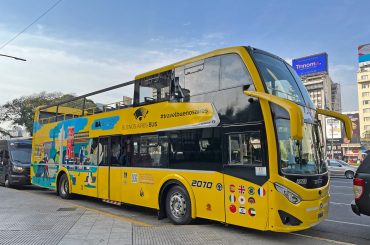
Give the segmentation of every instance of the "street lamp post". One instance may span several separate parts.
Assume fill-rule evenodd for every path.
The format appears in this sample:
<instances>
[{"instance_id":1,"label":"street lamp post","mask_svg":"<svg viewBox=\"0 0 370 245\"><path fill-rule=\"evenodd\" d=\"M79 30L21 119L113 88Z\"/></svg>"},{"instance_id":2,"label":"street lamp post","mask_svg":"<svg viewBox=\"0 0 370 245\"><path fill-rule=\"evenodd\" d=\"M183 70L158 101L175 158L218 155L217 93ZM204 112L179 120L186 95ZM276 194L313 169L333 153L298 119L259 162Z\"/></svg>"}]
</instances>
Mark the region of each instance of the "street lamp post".
<instances>
[{"instance_id":1,"label":"street lamp post","mask_svg":"<svg viewBox=\"0 0 370 245\"><path fill-rule=\"evenodd\" d=\"M334 155L333 144L333 130L334 132L333 123L333 118L331 121L331 149L332 157L330 158L334 159Z\"/></svg>"}]
</instances>

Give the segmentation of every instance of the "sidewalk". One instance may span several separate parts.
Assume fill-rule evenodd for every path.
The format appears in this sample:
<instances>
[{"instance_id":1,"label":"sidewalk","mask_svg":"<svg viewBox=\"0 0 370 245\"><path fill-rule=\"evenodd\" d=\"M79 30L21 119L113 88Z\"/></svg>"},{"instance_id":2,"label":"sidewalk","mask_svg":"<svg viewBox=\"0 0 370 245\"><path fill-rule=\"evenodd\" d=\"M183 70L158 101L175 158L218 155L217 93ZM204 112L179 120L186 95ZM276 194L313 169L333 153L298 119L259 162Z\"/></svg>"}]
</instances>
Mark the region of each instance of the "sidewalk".
<instances>
[{"instance_id":1,"label":"sidewalk","mask_svg":"<svg viewBox=\"0 0 370 245\"><path fill-rule=\"evenodd\" d=\"M123 207L120 213L106 211L87 207L60 199L52 192L40 190L37 194L24 190L17 190L0 187L0 244L40 244L55 245L59 244L66 245L95 244L121 244L150 245L154 244L163 245L183 244L192 245L221 245L226 244L242 245L299 244L303 245L320 244L349 244L327 239L298 234L291 234L264 232L238 227L226 226L213 222L180 226L173 225L165 222L154 224L149 217L147 224L139 219L131 219Z\"/></svg>"},{"instance_id":2,"label":"sidewalk","mask_svg":"<svg viewBox=\"0 0 370 245\"><path fill-rule=\"evenodd\" d=\"M65 245L78 244L132 244L132 227L131 223L82 208L69 205L59 200L55 196L55 201L48 198L40 198L35 195L17 190L0 187L0 244L61 244Z\"/></svg>"}]
</instances>

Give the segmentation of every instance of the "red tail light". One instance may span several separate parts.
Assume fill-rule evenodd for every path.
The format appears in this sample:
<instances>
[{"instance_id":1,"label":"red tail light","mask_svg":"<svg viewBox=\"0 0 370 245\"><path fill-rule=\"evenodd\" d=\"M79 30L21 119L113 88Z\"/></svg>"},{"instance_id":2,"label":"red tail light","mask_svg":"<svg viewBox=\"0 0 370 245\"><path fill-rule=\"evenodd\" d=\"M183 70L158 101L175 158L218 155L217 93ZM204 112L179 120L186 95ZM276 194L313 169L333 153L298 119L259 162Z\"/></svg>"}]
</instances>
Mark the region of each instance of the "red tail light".
<instances>
[{"instance_id":1,"label":"red tail light","mask_svg":"<svg viewBox=\"0 0 370 245\"><path fill-rule=\"evenodd\" d=\"M353 181L353 186L354 190L355 200L359 200L362 196L364 192L365 182L363 179L358 178L354 178Z\"/></svg>"}]
</instances>

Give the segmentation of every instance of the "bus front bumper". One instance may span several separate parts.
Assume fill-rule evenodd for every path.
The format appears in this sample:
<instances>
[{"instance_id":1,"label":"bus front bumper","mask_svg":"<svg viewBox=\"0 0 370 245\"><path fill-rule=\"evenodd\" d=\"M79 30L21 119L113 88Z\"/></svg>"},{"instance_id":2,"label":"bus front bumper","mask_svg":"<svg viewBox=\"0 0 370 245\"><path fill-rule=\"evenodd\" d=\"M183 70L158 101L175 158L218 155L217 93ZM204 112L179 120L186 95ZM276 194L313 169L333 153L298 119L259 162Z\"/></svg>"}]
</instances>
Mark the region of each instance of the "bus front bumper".
<instances>
[{"instance_id":1,"label":"bus front bumper","mask_svg":"<svg viewBox=\"0 0 370 245\"><path fill-rule=\"evenodd\" d=\"M277 205L276 211L272 213L273 215L270 225L270 230L280 232L290 232L308 229L316 225L328 217L329 207L329 196L325 196L317 200L302 201L298 204L293 204L288 201L285 197L280 199L280 205Z\"/></svg>"}]
</instances>

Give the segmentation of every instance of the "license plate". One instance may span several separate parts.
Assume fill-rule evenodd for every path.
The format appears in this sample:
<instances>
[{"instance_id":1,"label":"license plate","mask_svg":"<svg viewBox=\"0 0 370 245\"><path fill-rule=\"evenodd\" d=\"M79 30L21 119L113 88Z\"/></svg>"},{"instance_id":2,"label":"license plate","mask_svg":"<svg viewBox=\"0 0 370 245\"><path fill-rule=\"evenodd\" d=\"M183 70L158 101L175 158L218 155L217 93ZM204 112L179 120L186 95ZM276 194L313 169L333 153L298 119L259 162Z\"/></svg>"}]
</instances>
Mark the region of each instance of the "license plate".
<instances>
[{"instance_id":1,"label":"license plate","mask_svg":"<svg viewBox=\"0 0 370 245\"><path fill-rule=\"evenodd\" d=\"M324 214L323 212L319 212L318 215L318 219L322 218Z\"/></svg>"}]
</instances>

